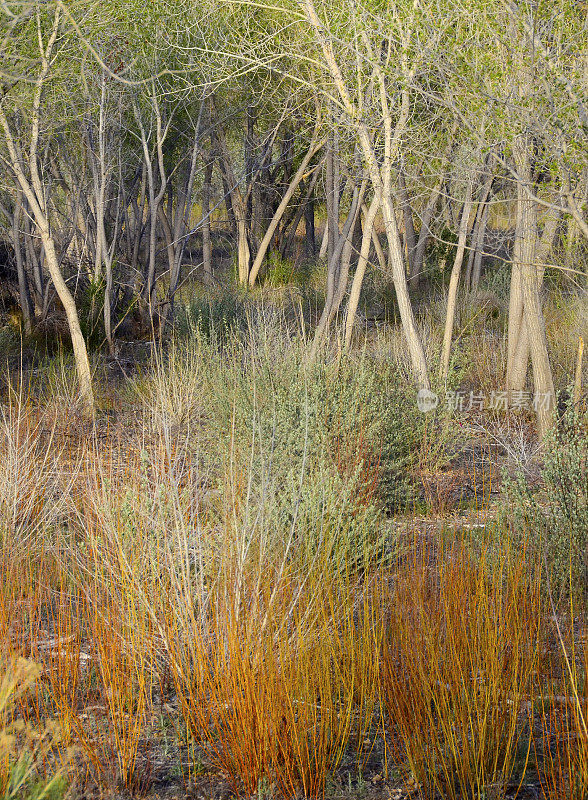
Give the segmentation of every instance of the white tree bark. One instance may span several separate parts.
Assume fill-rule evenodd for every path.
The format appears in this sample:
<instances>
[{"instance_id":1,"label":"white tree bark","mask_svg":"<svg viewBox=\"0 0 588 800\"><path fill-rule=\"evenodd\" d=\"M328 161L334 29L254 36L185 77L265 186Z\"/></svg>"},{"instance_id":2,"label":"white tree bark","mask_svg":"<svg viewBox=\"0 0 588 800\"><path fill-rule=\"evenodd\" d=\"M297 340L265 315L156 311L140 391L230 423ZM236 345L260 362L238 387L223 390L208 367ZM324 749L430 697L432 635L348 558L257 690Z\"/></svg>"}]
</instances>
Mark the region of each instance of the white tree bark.
<instances>
[{"instance_id":1,"label":"white tree bark","mask_svg":"<svg viewBox=\"0 0 588 800\"><path fill-rule=\"evenodd\" d=\"M463 206L459 230L458 241L448 289L447 306L443 340L440 363L439 375L442 380L446 382L449 372L450 356L460 276L466 246L469 227L469 221L472 209L472 182L470 181L467 190L467 194Z\"/></svg>"},{"instance_id":2,"label":"white tree bark","mask_svg":"<svg viewBox=\"0 0 588 800\"><path fill-rule=\"evenodd\" d=\"M537 235L537 209L535 201L531 198L523 185L519 182L517 186L517 205L519 209L517 217L521 227L520 236L520 277L524 311L523 320L527 333L533 370L538 430L539 436L543 438L553 424L555 407L555 392L548 351L544 320L541 306L539 274L536 261ZM530 184L531 174L529 159L531 144L528 137L520 136L515 143L514 154L519 175Z\"/></svg>"},{"instance_id":3,"label":"white tree bark","mask_svg":"<svg viewBox=\"0 0 588 800\"><path fill-rule=\"evenodd\" d=\"M409 295L402 246L392 199L391 172L393 160L397 157L401 137L404 132L409 113L408 93L405 88L401 94L401 102L394 131L392 127L392 117L384 77L379 67L379 60L369 53L378 85L382 119L382 130L384 141L384 153L380 164L376 153L370 131L350 95L335 55L333 45L316 12L313 0L304 0L303 4L308 22L314 31L321 48L325 62L346 113L357 134L364 160L368 169L374 192L382 195L382 211L389 249L390 260L403 331L406 339L416 382L420 388L429 388L430 384L424 348L416 323Z\"/></svg>"},{"instance_id":4,"label":"white tree bark","mask_svg":"<svg viewBox=\"0 0 588 800\"><path fill-rule=\"evenodd\" d=\"M353 331L353 327L358 306L364 277L369 257L370 247L373 239L375 219L381 204L381 198L380 194L375 194L368 208L362 207L364 214L364 221L362 241L359 257L351 288L346 317L344 346L346 350L350 348Z\"/></svg>"},{"instance_id":5,"label":"white tree bark","mask_svg":"<svg viewBox=\"0 0 588 800\"><path fill-rule=\"evenodd\" d=\"M273 236L297 187L304 178L309 164L313 156L321 149L324 144L324 139L318 140L319 128L319 122L318 120L314 130L310 145L298 169L289 184L259 246L259 248L251 268L248 280L251 287L255 285L259 272L264 261Z\"/></svg>"},{"instance_id":6,"label":"white tree bark","mask_svg":"<svg viewBox=\"0 0 588 800\"><path fill-rule=\"evenodd\" d=\"M86 345L81 330L77 311L74 299L61 272L53 238L51 233L43 186L38 167L38 148L40 129L40 110L42 94L49 71L53 49L58 35L60 20L60 11L58 7L55 12L51 32L45 45L39 32L39 44L41 68L35 83L33 102L30 115L30 131L27 161L29 176L25 174L23 167L25 161L14 137L7 117L0 104L0 125L4 131L11 167L17 183L29 204L44 249L47 267L57 293L65 312L71 337L80 391L85 410L89 417L94 418L95 406L90 368Z\"/></svg>"}]
</instances>

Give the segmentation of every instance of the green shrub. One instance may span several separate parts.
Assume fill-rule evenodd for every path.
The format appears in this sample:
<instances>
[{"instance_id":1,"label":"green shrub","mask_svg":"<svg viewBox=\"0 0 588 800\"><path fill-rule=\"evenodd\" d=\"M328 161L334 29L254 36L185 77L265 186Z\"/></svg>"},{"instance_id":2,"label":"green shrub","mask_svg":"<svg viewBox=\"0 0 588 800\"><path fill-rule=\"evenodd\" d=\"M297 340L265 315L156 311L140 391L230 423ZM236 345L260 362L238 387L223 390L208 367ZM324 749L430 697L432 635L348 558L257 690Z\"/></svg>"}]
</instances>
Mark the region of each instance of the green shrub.
<instances>
[{"instance_id":1,"label":"green shrub","mask_svg":"<svg viewBox=\"0 0 588 800\"><path fill-rule=\"evenodd\" d=\"M484 292L494 295L502 301L507 302L509 297L511 273L511 265L508 263L491 264L485 271L480 282L480 292Z\"/></svg>"},{"instance_id":2,"label":"green shrub","mask_svg":"<svg viewBox=\"0 0 588 800\"><path fill-rule=\"evenodd\" d=\"M271 253L268 258L268 265L263 277L263 284L274 287L291 286L296 286L302 289L307 289L312 282L317 266L316 262L310 260L306 260L299 264L294 264L291 260L284 258L278 253Z\"/></svg>"},{"instance_id":3,"label":"green shrub","mask_svg":"<svg viewBox=\"0 0 588 800\"><path fill-rule=\"evenodd\" d=\"M443 282L447 281L451 272L458 236L448 228L444 227L440 233L439 237L432 240L428 247L425 262L425 276L427 281L434 282Z\"/></svg>"},{"instance_id":4,"label":"green shrub","mask_svg":"<svg viewBox=\"0 0 588 800\"><path fill-rule=\"evenodd\" d=\"M214 496L223 498L214 513L226 515L219 528L226 530L226 517L231 515L238 530L256 529L278 551L293 538L300 553L310 556L325 544L342 558L354 558L379 544L382 510L391 513L407 506L417 483L415 476L425 429L434 423L417 410L415 389L404 381L392 359L363 352L341 357L330 351L311 361L304 337L279 312L252 306L248 311L247 328L226 327L222 337L200 327L168 351L156 376L140 388L146 410L159 409L156 429L172 428L182 452L190 451Z\"/></svg>"},{"instance_id":5,"label":"green shrub","mask_svg":"<svg viewBox=\"0 0 588 800\"><path fill-rule=\"evenodd\" d=\"M211 298L196 298L188 306L178 306L174 326L175 333L181 338L194 336L197 330L201 336L208 338L214 335L223 336L232 329L245 328L246 324L246 317L245 302L234 293L226 292Z\"/></svg>"},{"instance_id":6,"label":"green shrub","mask_svg":"<svg viewBox=\"0 0 588 800\"><path fill-rule=\"evenodd\" d=\"M106 340L103 315L105 282L104 277L94 279L90 278L87 284L83 285L79 290L76 298L81 330L89 350L99 350L104 344ZM63 342L68 350L72 346L68 336Z\"/></svg>"},{"instance_id":7,"label":"green shrub","mask_svg":"<svg viewBox=\"0 0 588 800\"><path fill-rule=\"evenodd\" d=\"M567 597L570 591L585 602L588 596L588 414L576 411L573 407L566 411L556 428L549 434L545 443L542 471L542 489L534 492L521 473L513 480L507 479L505 484L511 531L516 540L525 535L540 548L548 569L549 582L554 598Z\"/></svg>"},{"instance_id":8,"label":"green shrub","mask_svg":"<svg viewBox=\"0 0 588 800\"><path fill-rule=\"evenodd\" d=\"M0 659L0 796L6 800L58 800L66 794L66 786L63 771L56 771L49 779L41 777L51 759L53 749L60 741L60 731L56 722L48 722L44 730L34 730L29 723L16 716L17 701L22 700L38 681L41 671L40 665L21 659L8 663Z\"/></svg>"}]
</instances>

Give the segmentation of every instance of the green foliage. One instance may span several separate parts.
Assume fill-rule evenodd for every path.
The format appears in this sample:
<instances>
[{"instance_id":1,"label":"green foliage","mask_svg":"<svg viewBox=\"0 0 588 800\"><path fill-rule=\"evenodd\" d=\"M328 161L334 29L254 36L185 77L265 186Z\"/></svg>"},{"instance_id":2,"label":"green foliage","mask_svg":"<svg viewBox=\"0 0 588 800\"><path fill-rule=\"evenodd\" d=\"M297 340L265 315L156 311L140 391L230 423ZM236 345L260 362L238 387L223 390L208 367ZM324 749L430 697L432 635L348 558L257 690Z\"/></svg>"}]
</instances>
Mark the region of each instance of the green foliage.
<instances>
[{"instance_id":1,"label":"green foliage","mask_svg":"<svg viewBox=\"0 0 588 800\"><path fill-rule=\"evenodd\" d=\"M231 423L234 441L246 443L247 452L252 444L253 431L257 431L259 447L271 447L274 469L278 457L283 456L286 473L295 475L306 455L307 463L338 464L344 470L356 458L348 477L354 483L353 466L367 470L369 461L378 475L380 498L387 506L396 507L408 494L406 474L420 426L416 424L417 411L409 391L401 389L393 366L364 355L341 360L307 362L305 346L296 336L284 335L284 330L274 334L270 323L269 331L262 326L250 326L244 346L232 347L225 370L216 375L217 418L221 430Z\"/></svg>"},{"instance_id":2,"label":"green foliage","mask_svg":"<svg viewBox=\"0 0 588 800\"><path fill-rule=\"evenodd\" d=\"M325 358L310 360L306 343L277 312L251 307L245 328L227 325L223 316L217 331L216 322L209 317L192 329L192 333L169 350L153 383L140 386L146 408L159 408L157 429L170 426L183 437L194 437L190 448L217 494L226 495L241 528L261 526L277 551L293 538L300 553L309 558L326 544L337 558L354 559L378 545L382 509L389 513L405 507L412 497L421 444L436 423L418 411L413 388L401 380L393 360L363 352L343 358L331 353Z\"/></svg>"},{"instance_id":3,"label":"green foliage","mask_svg":"<svg viewBox=\"0 0 588 800\"><path fill-rule=\"evenodd\" d=\"M89 280L88 284L80 292L76 299L82 333L89 349L97 350L106 343L103 313L105 283L103 278ZM70 346L70 342L65 341L66 346Z\"/></svg>"},{"instance_id":4,"label":"green foliage","mask_svg":"<svg viewBox=\"0 0 588 800\"><path fill-rule=\"evenodd\" d=\"M455 233L445 226L437 238L433 239L427 250L427 256L425 262L425 274L428 281L441 282L448 280L450 275L458 237Z\"/></svg>"},{"instance_id":5,"label":"green foliage","mask_svg":"<svg viewBox=\"0 0 588 800\"><path fill-rule=\"evenodd\" d=\"M484 274L480 282L480 291L494 294L498 299L506 301L508 298L510 289L511 265L505 262L501 262L500 264L486 269Z\"/></svg>"},{"instance_id":6,"label":"green foliage","mask_svg":"<svg viewBox=\"0 0 588 800\"><path fill-rule=\"evenodd\" d=\"M543 551L549 574L551 589L555 598L567 597L570 591L579 599L586 601L588 588L588 415L584 412L576 412L573 407L565 412L557 428L550 433L546 441L542 473L543 489L535 493L520 473L514 480L507 479L505 483L506 495L510 511L511 533L517 541L531 533L530 539Z\"/></svg>"},{"instance_id":7,"label":"green foliage","mask_svg":"<svg viewBox=\"0 0 588 800\"><path fill-rule=\"evenodd\" d=\"M15 330L13 326L4 326L0 328L0 352L5 356L9 354L17 354L20 348L20 338L19 331Z\"/></svg>"},{"instance_id":8,"label":"green foliage","mask_svg":"<svg viewBox=\"0 0 588 800\"><path fill-rule=\"evenodd\" d=\"M273 287L278 287L286 285L290 285L295 283L296 273L295 265L288 259L281 257L279 253L271 253L268 259L268 263L263 283Z\"/></svg>"},{"instance_id":9,"label":"green foliage","mask_svg":"<svg viewBox=\"0 0 588 800\"><path fill-rule=\"evenodd\" d=\"M278 287L291 285L303 288L307 288L311 282L316 269L316 263L312 261L307 260L298 265L296 265L286 258L281 257L279 253L271 253L268 259L268 266L263 279L264 285L268 285L274 287Z\"/></svg>"},{"instance_id":10,"label":"green foliage","mask_svg":"<svg viewBox=\"0 0 588 800\"><path fill-rule=\"evenodd\" d=\"M196 335L209 339L213 336L222 336L234 329L243 329L246 325L246 314L244 302L233 292L225 292L219 295L209 298L198 297L192 300L189 305L178 308L174 326L176 334L181 338L185 338Z\"/></svg>"},{"instance_id":11,"label":"green foliage","mask_svg":"<svg viewBox=\"0 0 588 800\"><path fill-rule=\"evenodd\" d=\"M6 800L58 800L65 794L66 783L62 772L58 771L50 778L41 779L40 775L46 766L46 762L54 746L59 742L60 734L57 723L48 722L43 731L33 730L29 723L15 715L17 701L21 701L36 684L42 671L38 664L21 658L8 663L0 659L0 796Z\"/></svg>"}]
</instances>

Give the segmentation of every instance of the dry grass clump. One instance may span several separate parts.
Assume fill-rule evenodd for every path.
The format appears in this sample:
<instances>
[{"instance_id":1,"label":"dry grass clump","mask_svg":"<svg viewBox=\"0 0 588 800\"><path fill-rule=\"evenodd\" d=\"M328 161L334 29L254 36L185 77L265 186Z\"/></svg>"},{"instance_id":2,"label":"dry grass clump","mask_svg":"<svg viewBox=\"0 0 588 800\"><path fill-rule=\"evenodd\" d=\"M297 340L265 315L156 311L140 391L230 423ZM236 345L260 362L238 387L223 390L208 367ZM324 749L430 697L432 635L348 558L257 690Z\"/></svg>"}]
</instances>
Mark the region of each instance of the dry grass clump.
<instances>
[{"instance_id":1,"label":"dry grass clump","mask_svg":"<svg viewBox=\"0 0 588 800\"><path fill-rule=\"evenodd\" d=\"M551 361L556 389L564 389L572 383L576 364L579 338L584 337L588 324L588 307L586 289L578 289L573 293L560 291L548 295L545 305L545 318ZM584 374L584 383L587 378Z\"/></svg>"},{"instance_id":2,"label":"dry grass clump","mask_svg":"<svg viewBox=\"0 0 588 800\"><path fill-rule=\"evenodd\" d=\"M55 489L56 483L55 464L54 430L45 417L34 410L26 401L26 397L22 393L18 395L11 394L9 404L0 408L0 547L8 535L13 545L26 552L31 538L50 528L54 524L57 514Z\"/></svg>"},{"instance_id":3,"label":"dry grass clump","mask_svg":"<svg viewBox=\"0 0 588 800\"><path fill-rule=\"evenodd\" d=\"M34 729L29 722L16 714L18 707L36 687L42 671L39 665L29 660L19 658L7 660L0 659L0 796L6 800L16 800L16 798L28 798L40 800L53 792L62 781L62 770L55 770L49 779L43 777L47 760L51 758L54 747L58 745L60 736L58 724L48 720L42 729Z\"/></svg>"},{"instance_id":4,"label":"dry grass clump","mask_svg":"<svg viewBox=\"0 0 588 800\"><path fill-rule=\"evenodd\" d=\"M383 698L386 706L391 741L397 760L406 759L407 778L417 782L423 798L445 797L450 798L504 796L516 772L523 776L529 747L522 743L522 763L518 763L522 720L528 707L537 660L541 614L538 574L530 572L524 560L504 551L495 558L474 559L463 549L458 547L443 555L434 569L426 552L408 561L400 570L389 595L389 628L383 645Z\"/></svg>"},{"instance_id":5,"label":"dry grass clump","mask_svg":"<svg viewBox=\"0 0 588 800\"><path fill-rule=\"evenodd\" d=\"M192 738L202 746L210 759L229 776L235 792L248 795L273 786L283 796L323 794L327 777L337 767L347 745L357 714L360 727L369 727L376 702L380 626L370 616L360 592L361 580L355 575L335 571L319 558L306 574L284 564L267 566L264 574L223 574L207 596L205 608L194 608L193 597L184 598L169 634L172 672L185 723Z\"/></svg>"},{"instance_id":6,"label":"dry grass clump","mask_svg":"<svg viewBox=\"0 0 588 800\"><path fill-rule=\"evenodd\" d=\"M534 744L541 788L547 800L580 800L588 795L588 631L584 623L578 631L573 624L565 641L559 641L555 656L551 657L539 682L539 696L537 702L539 721L534 732Z\"/></svg>"}]
</instances>

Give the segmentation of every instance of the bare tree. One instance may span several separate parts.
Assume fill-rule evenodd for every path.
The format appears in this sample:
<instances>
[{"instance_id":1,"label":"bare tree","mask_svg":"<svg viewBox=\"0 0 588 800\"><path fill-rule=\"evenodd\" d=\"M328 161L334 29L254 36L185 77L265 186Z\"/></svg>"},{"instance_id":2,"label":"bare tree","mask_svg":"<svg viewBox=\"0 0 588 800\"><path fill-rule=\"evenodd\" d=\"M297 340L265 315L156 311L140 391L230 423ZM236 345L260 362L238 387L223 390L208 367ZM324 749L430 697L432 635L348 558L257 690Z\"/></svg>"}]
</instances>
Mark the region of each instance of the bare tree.
<instances>
[{"instance_id":1,"label":"bare tree","mask_svg":"<svg viewBox=\"0 0 588 800\"><path fill-rule=\"evenodd\" d=\"M43 93L48 80L60 31L61 11L59 7L46 10L37 5L35 13L39 63L39 71L34 79L32 100L28 115L28 137L26 152L14 134L10 118L5 106L8 97L16 91L19 81L13 81L10 90L6 90L0 103L0 125L4 132L7 155L5 161L15 180L15 189L19 188L26 199L42 243L48 270L66 315L71 337L80 391L87 414L93 418L95 408L90 367L86 345L81 329L75 301L62 274L52 231L43 182L38 163L42 110ZM45 31L45 13L48 17L48 32Z\"/></svg>"}]
</instances>

